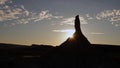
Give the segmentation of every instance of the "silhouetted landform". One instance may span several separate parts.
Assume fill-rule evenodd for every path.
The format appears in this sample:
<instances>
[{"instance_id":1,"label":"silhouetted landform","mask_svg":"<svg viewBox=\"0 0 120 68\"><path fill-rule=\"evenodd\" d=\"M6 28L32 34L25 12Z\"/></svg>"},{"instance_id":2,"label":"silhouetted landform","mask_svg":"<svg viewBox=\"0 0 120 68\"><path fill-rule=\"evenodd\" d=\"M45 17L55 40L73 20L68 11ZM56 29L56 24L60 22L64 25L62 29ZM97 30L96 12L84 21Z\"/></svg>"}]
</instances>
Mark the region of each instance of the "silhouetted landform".
<instances>
[{"instance_id":1,"label":"silhouetted landform","mask_svg":"<svg viewBox=\"0 0 120 68\"><path fill-rule=\"evenodd\" d=\"M90 47L90 43L87 39L83 34L80 27L80 22L78 14L75 18L75 33L73 34L73 38L68 38L65 42L60 45L61 46L69 48L68 47L74 48L72 47L81 48L86 48Z\"/></svg>"},{"instance_id":2,"label":"silhouetted landform","mask_svg":"<svg viewBox=\"0 0 120 68\"><path fill-rule=\"evenodd\" d=\"M1 43L0 46L0 68L120 68L120 46L113 45L95 44L91 44L83 34L80 27L80 22L78 14L75 18L75 30L76 30L74 34L73 33L73 38L69 38L59 46L54 47L50 45L40 45L34 44L30 46L23 45L9 44L5 44Z\"/></svg>"}]
</instances>

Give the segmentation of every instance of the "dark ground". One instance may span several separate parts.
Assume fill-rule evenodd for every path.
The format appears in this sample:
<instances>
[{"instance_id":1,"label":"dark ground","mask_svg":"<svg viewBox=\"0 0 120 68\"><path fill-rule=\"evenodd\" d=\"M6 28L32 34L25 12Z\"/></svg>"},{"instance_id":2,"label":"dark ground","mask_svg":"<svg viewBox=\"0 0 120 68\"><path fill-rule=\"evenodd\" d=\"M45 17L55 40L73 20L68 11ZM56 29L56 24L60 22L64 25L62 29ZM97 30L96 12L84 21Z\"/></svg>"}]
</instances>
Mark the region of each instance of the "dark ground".
<instances>
[{"instance_id":1,"label":"dark ground","mask_svg":"<svg viewBox=\"0 0 120 68\"><path fill-rule=\"evenodd\" d=\"M48 45L44 45L38 46L39 45L27 46L23 46L7 44L0 44L0 68L120 68L120 46L110 45L102 45L94 44L90 45L93 47L89 48L83 48L79 49L75 48L75 49L63 47L57 46L59 47L53 47Z\"/></svg>"}]
</instances>

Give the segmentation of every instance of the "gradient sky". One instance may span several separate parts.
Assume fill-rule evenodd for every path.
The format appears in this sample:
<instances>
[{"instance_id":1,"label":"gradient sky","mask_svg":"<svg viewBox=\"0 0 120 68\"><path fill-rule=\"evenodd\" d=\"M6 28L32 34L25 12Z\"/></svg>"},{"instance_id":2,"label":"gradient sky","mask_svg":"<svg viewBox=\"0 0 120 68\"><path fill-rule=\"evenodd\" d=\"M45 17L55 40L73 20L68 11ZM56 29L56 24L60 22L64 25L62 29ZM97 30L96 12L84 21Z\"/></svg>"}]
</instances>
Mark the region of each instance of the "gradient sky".
<instances>
[{"instance_id":1,"label":"gradient sky","mask_svg":"<svg viewBox=\"0 0 120 68\"><path fill-rule=\"evenodd\" d=\"M53 46L59 45L68 38L68 34L69 36L74 30L74 26L73 28L74 22L74 18L76 15L80 15L80 17L82 25L82 30L85 35L91 43L98 44L109 44L120 45L120 0L0 0L0 43L4 43L21 44L31 45L32 44L44 44L55 45Z\"/></svg>"}]
</instances>

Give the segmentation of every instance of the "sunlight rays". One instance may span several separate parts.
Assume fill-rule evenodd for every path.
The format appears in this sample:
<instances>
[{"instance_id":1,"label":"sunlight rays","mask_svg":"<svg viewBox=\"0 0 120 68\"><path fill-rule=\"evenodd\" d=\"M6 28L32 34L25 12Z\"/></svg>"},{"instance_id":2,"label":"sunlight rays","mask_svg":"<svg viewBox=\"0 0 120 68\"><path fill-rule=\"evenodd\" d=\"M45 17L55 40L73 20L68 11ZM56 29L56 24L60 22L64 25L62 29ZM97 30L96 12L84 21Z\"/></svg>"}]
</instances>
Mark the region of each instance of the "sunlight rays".
<instances>
[{"instance_id":1,"label":"sunlight rays","mask_svg":"<svg viewBox=\"0 0 120 68\"><path fill-rule=\"evenodd\" d=\"M76 31L68 29L64 31L66 32L66 33L65 37L68 38L68 37L73 38L73 33Z\"/></svg>"}]
</instances>

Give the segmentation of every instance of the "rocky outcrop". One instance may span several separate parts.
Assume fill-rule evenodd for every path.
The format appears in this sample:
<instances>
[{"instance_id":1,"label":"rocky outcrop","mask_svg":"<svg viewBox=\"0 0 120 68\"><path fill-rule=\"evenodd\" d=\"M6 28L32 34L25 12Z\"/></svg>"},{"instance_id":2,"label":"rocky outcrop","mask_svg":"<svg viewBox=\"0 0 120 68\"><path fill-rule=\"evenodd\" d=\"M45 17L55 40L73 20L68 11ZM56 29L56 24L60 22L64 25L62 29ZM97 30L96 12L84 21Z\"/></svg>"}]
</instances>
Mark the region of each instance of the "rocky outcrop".
<instances>
[{"instance_id":1,"label":"rocky outcrop","mask_svg":"<svg viewBox=\"0 0 120 68\"><path fill-rule=\"evenodd\" d=\"M75 22L73 23L75 23L74 28L75 26L75 33L74 33L72 38L69 37L69 38L59 46L63 47L74 48L86 48L90 47L90 42L88 40L83 34L81 30L80 21L79 16L78 14L75 18Z\"/></svg>"}]
</instances>

